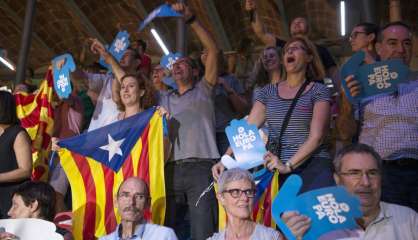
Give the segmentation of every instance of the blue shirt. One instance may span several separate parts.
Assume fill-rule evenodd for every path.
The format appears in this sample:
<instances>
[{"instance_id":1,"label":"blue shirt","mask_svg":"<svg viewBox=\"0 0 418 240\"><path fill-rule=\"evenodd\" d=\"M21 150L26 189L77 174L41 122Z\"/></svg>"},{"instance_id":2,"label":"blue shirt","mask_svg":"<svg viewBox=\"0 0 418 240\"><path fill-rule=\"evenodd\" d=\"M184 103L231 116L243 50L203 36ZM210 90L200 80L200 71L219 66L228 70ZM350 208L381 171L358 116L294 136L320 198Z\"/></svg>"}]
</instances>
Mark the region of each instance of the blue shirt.
<instances>
[{"instance_id":1,"label":"blue shirt","mask_svg":"<svg viewBox=\"0 0 418 240\"><path fill-rule=\"evenodd\" d=\"M118 225L115 231L107 235L100 237L99 240L144 240L148 239L169 240L177 240L177 238L173 230L170 228L158 225L147 223L145 224L141 224L137 226L135 231L132 237L123 239L122 236L122 229L121 225Z\"/></svg>"}]
</instances>

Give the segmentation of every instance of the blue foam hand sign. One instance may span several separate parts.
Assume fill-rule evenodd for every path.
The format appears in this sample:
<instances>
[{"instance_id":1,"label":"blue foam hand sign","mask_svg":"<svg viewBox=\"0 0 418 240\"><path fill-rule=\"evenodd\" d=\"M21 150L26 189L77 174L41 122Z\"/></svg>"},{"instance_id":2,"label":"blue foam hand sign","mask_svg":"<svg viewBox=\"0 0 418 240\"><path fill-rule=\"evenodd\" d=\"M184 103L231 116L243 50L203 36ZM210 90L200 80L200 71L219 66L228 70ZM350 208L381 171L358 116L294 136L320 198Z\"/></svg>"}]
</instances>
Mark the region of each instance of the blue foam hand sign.
<instances>
[{"instance_id":1,"label":"blue foam hand sign","mask_svg":"<svg viewBox=\"0 0 418 240\"><path fill-rule=\"evenodd\" d=\"M257 128L255 125L249 125L245 119L237 120L235 119L231 121L230 125L225 129L227 137L234 154L236 161L232 162L231 161L232 158L228 159L230 164L224 160L228 161L223 157L221 160L224 165L228 168L237 167L244 169L249 169L257 166L262 164L264 155L266 153L266 149L264 143L261 138Z\"/></svg>"},{"instance_id":2,"label":"blue foam hand sign","mask_svg":"<svg viewBox=\"0 0 418 240\"><path fill-rule=\"evenodd\" d=\"M322 235L329 232L340 229L354 229L357 225L354 219L362 217L359 200L354 196L348 193L343 186L330 187L314 190L297 195L302 185L302 179L296 175L291 175L285 182L279 193L273 201L272 214L274 219L281 230L289 240L297 239L293 235L290 230L281 218L281 214L287 211L297 211L301 214L307 216L311 219L311 225L309 229L305 234L303 239L310 240L318 239Z\"/></svg>"},{"instance_id":3,"label":"blue foam hand sign","mask_svg":"<svg viewBox=\"0 0 418 240\"><path fill-rule=\"evenodd\" d=\"M147 25L154 19L157 17L181 17L182 15L177 12L173 10L169 4L165 4L161 5L152 11L141 23L139 27L139 31L142 31L145 27Z\"/></svg>"},{"instance_id":4,"label":"blue foam hand sign","mask_svg":"<svg viewBox=\"0 0 418 240\"><path fill-rule=\"evenodd\" d=\"M364 52L360 51L353 55L353 57L342 67L341 74L342 79L345 79L348 75L353 74L355 79L361 84L361 91L358 96L354 97L348 94L349 101L353 103L357 102L366 97L372 96L383 93L390 93L396 91L398 84L406 81L409 73L409 69L402 61L397 59L377 62L372 64L366 64L362 65L365 56ZM350 93L345 81L341 82L346 93Z\"/></svg>"},{"instance_id":5,"label":"blue foam hand sign","mask_svg":"<svg viewBox=\"0 0 418 240\"><path fill-rule=\"evenodd\" d=\"M362 51L358 51L342 66L341 71L342 86L343 86L345 92L348 93L347 96L350 102L355 103L353 102L359 101L357 100L362 97L359 96L355 97L352 97L346 83L344 79L350 75L355 75L362 64L365 58L365 53Z\"/></svg>"},{"instance_id":6,"label":"blue foam hand sign","mask_svg":"<svg viewBox=\"0 0 418 240\"><path fill-rule=\"evenodd\" d=\"M70 76L70 72L71 72L75 71L76 67L73 58L71 54L64 54L54 58L52 61L53 70L54 88L59 98L63 99L68 98L72 91L70 82L71 80ZM64 64L60 67L62 68L58 68L57 63L64 61Z\"/></svg>"},{"instance_id":7,"label":"blue foam hand sign","mask_svg":"<svg viewBox=\"0 0 418 240\"><path fill-rule=\"evenodd\" d=\"M162 67L171 71L172 69L172 65L179 59L183 57L183 55L181 53L177 52L175 53L169 53L169 54L162 57L160 61L160 64Z\"/></svg>"},{"instance_id":8,"label":"blue foam hand sign","mask_svg":"<svg viewBox=\"0 0 418 240\"><path fill-rule=\"evenodd\" d=\"M108 51L119 63L122 58L125 52L129 46L130 45L129 34L127 31L120 31L118 33L110 46L106 46L107 51ZM110 72L112 70L111 69L101 56L99 62L102 66L106 67Z\"/></svg>"}]
</instances>

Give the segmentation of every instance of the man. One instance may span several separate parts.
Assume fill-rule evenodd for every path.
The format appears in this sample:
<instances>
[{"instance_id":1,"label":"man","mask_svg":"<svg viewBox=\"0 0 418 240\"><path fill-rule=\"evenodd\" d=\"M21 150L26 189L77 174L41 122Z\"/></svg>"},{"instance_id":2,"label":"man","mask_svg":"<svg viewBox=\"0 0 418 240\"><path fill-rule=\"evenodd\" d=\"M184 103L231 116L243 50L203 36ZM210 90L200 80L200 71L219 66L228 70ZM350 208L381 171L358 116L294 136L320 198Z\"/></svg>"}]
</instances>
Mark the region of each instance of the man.
<instances>
[{"instance_id":1,"label":"man","mask_svg":"<svg viewBox=\"0 0 418 240\"><path fill-rule=\"evenodd\" d=\"M172 5L172 8L182 14L207 51L206 67L203 79L193 85L193 72L190 58L181 58L174 63L172 69L172 77L177 85L177 90L171 90L160 96L160 105L169 112L168 126L169 138L172 145L172 152L165 168L166 181L167 203L166 225L175 229L180 239L182 230L176 223L183 223L183 216L178 216L183 213L179 208L187 206L189 211L191 230L185 232L190 232L192 240L201 240L210 237L217 229L217 203L213 190L203 196L198 205L196 205L200 194L211 184L212 180L210 169L219 155L216 145L215 136L215 120L213 98L213 89L217 81L217 56L218 50L214 41L207 31L203 28L187 6L181 3Z\"/></svg>"},{"instance_id":2,"label":"man","mask_svg":"<svg viewBox=\"0 0 418 240\"><path fill-rule=\"evenodd\" d=\"M363 216L355 221L358 225L357 229L348 230L337 230L324 235L319 238L323 240L330 239L360 239L364 240L381 239L418 239L418 214L413 210L407 207L380 201L381 192L382 170L382 161L378 153L376 153L372 147L364 144L357 144L344 147L333 161L335 173L334 178L337 184L345 187L347 191L353 194L359 198L361 209ZM283 219L294 234L306 231L310 226L310 219L305 216L299 215L295 212L288 212L283 215Z\"/></svg>"},{"instance_id":3,"label":"man","mask_svg":"<svg viewBox=\"0 0 418 240\"><path fill-rule=\"evenodd\" d=\"M362 100L360 109L361 119L359 142L367 144L373 147L383 158L383 178L382 200L403 205L408 206L418 211L418 110L418 79L416 73L411 73L408 82L398 85L397 92L390 94L383 94ZM401 22L394 22L384 26L378 36L378 41L376 45L377 52L381 60L400 59L408 66L412 56L412 35L409 26ZM357 82L352 75L345 79L350 90L351 96L356 96L361 90ZM355 125L352 111L348 111L340 118ZM353 130L346 129L348 132Z\"/></svg>"},{"instance_id":4,"label":"man","mask_svg":"<svg viewBox=\"0 0 418 240\"><path fill-rule=\"evenodd\" d=\"M100 240L140 240L145 239L178 240L172 229L166 227L148 223L144 220L144 210L150 206L150 197L147 185L144 181L136 177L131 177L124 181L119 188L115 197L114 203L121 217L121 223L117 226L116 230L108 235L101 237Z\"/></svg>"},{"instance_id":5,"label":"man","mask_svg":"<svg viewBox=\"0 0 418 240\"><path fill-rule=\"evenodd\" d=\"M283 48L286 43L287 42L277 37L272 34L265 31L263 24L256 11L257 9L256 0L246 0L245 5L245 9L252 15L251 18L253 19L251 23L253 29L257 36L267 47L272 46ZM317 50L320 57L323 65L326 71L326 76L333 79L335 81L338 77L338 71L337 66L331 55L327 49L321 46L316 45ZM290 27L290 33L291 37L304 37L308 38L309 30L307 19L303 17L297 17L292 20ZM340 86L335 84L335 88Z\"/></svg>"}]
</instances>

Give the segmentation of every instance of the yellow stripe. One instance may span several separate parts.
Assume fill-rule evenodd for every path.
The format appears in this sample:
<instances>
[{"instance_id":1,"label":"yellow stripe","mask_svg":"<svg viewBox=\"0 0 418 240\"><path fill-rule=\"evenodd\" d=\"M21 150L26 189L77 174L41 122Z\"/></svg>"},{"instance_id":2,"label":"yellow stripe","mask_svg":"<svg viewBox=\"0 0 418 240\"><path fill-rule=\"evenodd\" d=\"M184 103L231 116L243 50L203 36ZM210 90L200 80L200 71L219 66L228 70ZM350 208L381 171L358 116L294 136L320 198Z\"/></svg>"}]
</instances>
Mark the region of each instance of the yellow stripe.
<instances>
[{"instance_id":1,"label":"yellow stripe","mask_svg":"<svg viewBox=\"0 0 418 240\"><path fill-rule=\"evenodd\" d=\"M96 210L95 235L98 236L102 236L106 234L105 223L105 213L106 197L104 181L104 174L100 163L91 158L87 158L87 162L90 167L90 169L92 169L91 173L95 184L94 184L96 188Z\"/></svg>"},{"instance_id":2,"label":"yellow stripe","mask_svg":"<svg viewBox=\"0 0 418 240\"><path fill-rule=\"evenodd\" d=\"M59 153L61 164L66 174L70 184L72 192L73 225L73 235L75 240L79 240L83 239L83 231L85 210L86 196L86 192L82 176L78 170L78 168L72 157L70 152L65 149L61 149Z\"/></svg>"},{"instance_id":3,"label":"yellow stripe","mask_svg":"<svg viewBox=\"0 0 418 240\"><path fill-rule=\"evenodd\" d=\"M151 204L152 218L154 224L164 225L166 203L165 192L164 169L164 161L163 138L163 125L162 118L156 111L150 121L150 127L148 141L149 167Z\"/></svg>"},{"instance_id":4,"label":"yellow stripe","mask_svg":"<svg viewBox=\"0 0 418 240\"><path fill-rule=\"evenodd\" d=\"M258 210L255 221L256 222L264 225L264 216L265 212L264 205L264 201L266 196L266 192L264 192L258 202Z\"/></svg>"},{"instance_id":5,"label":"yellow stripe","mask_svg":"<svg viewBox=\"0 0 418 240\"><path fill-rule=\"evenodd\" d=\"M278 171L274 171L274 173L271 184L271 195L270 193L271 201L270 200L271 205L272 205L275 198L278 192L279 188L279 175ZM276 224L272 216L271 217L271 223L270 227L275 228L276 226ZM270 213L271 215L273 214L271 213Z\"/></svg>"},{"instance_id":6,"label":"yellow stripe","mask_svg":"<svg viewBox=\"0 0 418 240\"><path fill-rule=\"evenodd\" d=\"M115 197L117 193L117 191L121 183L123 182L124 178L123 172L122 168L116 173L114 173L114 177L113 192L113 196ZM117 223L120 223L121 219L121 218L115 205L114 208L114 215L115 213Z\"/></svg>"},{"instance_id":7,"label":"yellow stripe","mask_svg":"<svg viewBox=\"0 0 418 240\"><path fill-rule=\"evenodd\" d=\"M139 139L132 149L131 152L133 168L133 175L136 176L138 175L138 169L137 167L139 163L140 157L142 150L142 143L141 139Z\"/></svg>"},{"instance_id":8,"label":"yellow stripe","mask_svg":"<svg viewBox=\"0 0 418 240\"><path fill-rule=\"evenodd\" d=\"M226 217L226 213L223 207L220 202L219 200L218 203L218 230L220 231L225 229L226 225L227 218ZM216 194L218 191L218 184L215 183L214 186Z\"/></svg>"}]
</instances>

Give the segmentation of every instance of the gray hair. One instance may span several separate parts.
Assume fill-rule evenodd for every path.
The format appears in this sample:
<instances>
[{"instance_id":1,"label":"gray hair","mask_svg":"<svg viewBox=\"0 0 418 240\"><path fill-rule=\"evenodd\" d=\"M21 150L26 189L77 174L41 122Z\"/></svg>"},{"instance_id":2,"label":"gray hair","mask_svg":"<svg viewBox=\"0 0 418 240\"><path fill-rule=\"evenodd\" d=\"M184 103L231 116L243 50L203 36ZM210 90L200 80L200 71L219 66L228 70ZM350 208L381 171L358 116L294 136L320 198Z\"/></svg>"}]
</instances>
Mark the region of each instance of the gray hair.
<instances>
[{"instance_id":1,"label":"gray hair","mask_svg":"<svg viewBox=\"0 0 418 240\"><path fill-rule=\"evenodd\" d=\"M250 172L249 171L238 168L234 168L225 171L221 174L218 180L218 191L222 193L225 189L227 184L234 181L244 180L248 180L251 184L254 189L255 187L255 183L253 178Z\"/></svg>"},{"instance_id":2,"label":"gray hair","mask_svg":"<svg viewBox=\"0 0 418 240\"><path fill-rule=\"evenodd\" d=\"M382 170L382 160L380 156L371 146L365 144L361 144L360 143L356 144L353 144L345 147L339 151L333 162L334 171L337 172L341 172L342 158L345 156L352 153L364 154L368 154L372 156L375 160L379 170Z\"/></svg>"}]
</instances>

